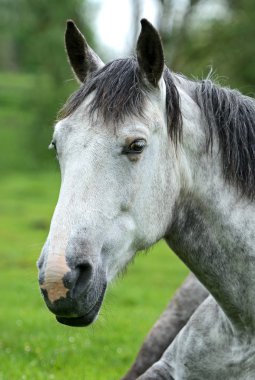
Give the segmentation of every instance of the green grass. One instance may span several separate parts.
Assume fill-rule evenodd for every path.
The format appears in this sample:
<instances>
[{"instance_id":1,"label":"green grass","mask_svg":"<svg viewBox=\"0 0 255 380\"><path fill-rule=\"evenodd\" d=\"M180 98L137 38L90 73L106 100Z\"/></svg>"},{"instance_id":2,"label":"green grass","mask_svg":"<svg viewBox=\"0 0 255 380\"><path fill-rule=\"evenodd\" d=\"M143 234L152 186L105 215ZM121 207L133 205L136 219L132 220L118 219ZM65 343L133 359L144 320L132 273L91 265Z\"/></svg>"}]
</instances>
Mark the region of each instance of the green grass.
<instances>
[{"instance_id":1,"label":"green grass","mask_svg":"<svg viewBox=\"0 0 255 380\"><path fill-rule=\"evenodd\" d=\"M46 308L40 295L37 283L37 272L35 264L48 231L50 220L58 194L59 176L56 172L31 174L13 174L1 178L0 183L1 194L0 207L0 290L1 307L0 320L1 327L0 340L0 380L46 379L67 380L114 380L123 375L131 363L144 337L167 303L170 297L186 275L188 271L169 250L162 241L147 254L140 254L123 278L117 280L109 289L99 319L92 327L79 329L64 326L57 323L54 317Z\"/></svg>"}]
</instances>

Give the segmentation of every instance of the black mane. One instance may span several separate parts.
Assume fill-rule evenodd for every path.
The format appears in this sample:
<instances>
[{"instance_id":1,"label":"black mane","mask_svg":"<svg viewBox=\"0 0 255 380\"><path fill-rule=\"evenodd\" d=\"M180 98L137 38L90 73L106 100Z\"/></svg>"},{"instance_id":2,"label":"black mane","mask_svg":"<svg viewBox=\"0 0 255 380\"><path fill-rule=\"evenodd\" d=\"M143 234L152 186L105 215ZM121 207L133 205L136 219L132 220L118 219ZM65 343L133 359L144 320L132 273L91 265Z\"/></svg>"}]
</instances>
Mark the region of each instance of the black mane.
<instances>
[{"instance_id":1,"label":"black mane","mask_svg":"<svg viewBox=\"0 0 255 380\"><path fill-rule=\"evenodd\" d=\"M208 155L212 150L215 138L217 139L222 160L223 173L225 180L233 185L244 195L251 199L255 199L255 100L243 95L239 92L218 86L209 80L195 82L195 92L194 99L200 107L205 119ZM82 104L86 97L93 93L88 110L90 114L100 113L106 123L110 122L115 124L123 122L126 117L134 115L140 117L144 117L144 104L150 90L143 82L136 57L131 57L112 61L90 76L87 80L68 100L60 112L60 119L69 116ZM174 83L173 76L169 69L165 66L164 73L164 79L166 86L166 100L167 120L169 135L176 145L182 138L182 121L179 96L178 91Z\"/></svg>"},{"instance_id":2,"label":"black mane","mask_svg":"<svg viewBox=\"0 0 255 380\"><path fill-rule=\"evenodd\" d=\"M218 141L219 149L222 159L223 174L226 180L233 185L244 195L251 199L255 198L255 99L243 95L238 91L218 86L210 80L206 80L198 83L195 92L195 98L202 111L206 119L207 149L211 151L215 137Z\"/></svg>"},{"instance_id":3,"label":"black mane","mask_svg":"<svg viewBox=\"0 0 255 380\"><path fill-rule=\"evenodd\" d=\"M123 122L126 117L134 115L140 117L144 117L144 104L150 90L144 83L141 76L137 60L134 56L129 58L115 60L107 64L98 71L93 74L68 100L60 112L60 119L70 115L82 104L86 97L93 92L93 97L89 105L89 111L92 116L98 111L106 123L110 122L115 124ZM182 129L181 114L179 102L179 95L173 81L172 75L169 70L165 67L164 74L167 95L166 103L168 128L169 134L175 143L180 139Z\"/></svg>"}]
</instances>

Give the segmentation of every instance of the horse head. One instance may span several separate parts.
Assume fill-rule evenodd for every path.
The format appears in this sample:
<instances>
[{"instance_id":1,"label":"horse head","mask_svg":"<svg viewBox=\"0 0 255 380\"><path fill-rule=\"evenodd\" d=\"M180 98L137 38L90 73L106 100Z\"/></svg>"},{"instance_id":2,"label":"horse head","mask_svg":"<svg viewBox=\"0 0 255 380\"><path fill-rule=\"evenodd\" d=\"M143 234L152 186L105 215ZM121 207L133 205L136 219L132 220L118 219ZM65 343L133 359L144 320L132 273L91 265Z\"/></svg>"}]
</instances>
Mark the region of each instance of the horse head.
<instances>
[{"instance_id":1,"label":"horse head","mask_svg":"<svg viewBox=\"0 0 255 380\"><path fill-rule=\"evenodd\" d=\"M60 119L55 126L51 147L56 149L62 180L59 198L52 220L49 233L38 262L40 287L48 308L56 315L59 322L74 326L83 326L92 323L98 314L108 284L132 259L137 251L148 247L164 236L168 228L181 187L181 180L175 140L180 136L181 124L178 93L173 83L169 87L170 72L166 71L161 41L158 33L147 20L141 20L142 28L137 44L137 57L115 60L105 65L89 46L81 33L72 21L68 21L66 33L66 48L71 66L81 85L79 89L68 101L62 110ZM167 94L171 96L171 103L167 101Z\"/></svg>"}]
</instances>

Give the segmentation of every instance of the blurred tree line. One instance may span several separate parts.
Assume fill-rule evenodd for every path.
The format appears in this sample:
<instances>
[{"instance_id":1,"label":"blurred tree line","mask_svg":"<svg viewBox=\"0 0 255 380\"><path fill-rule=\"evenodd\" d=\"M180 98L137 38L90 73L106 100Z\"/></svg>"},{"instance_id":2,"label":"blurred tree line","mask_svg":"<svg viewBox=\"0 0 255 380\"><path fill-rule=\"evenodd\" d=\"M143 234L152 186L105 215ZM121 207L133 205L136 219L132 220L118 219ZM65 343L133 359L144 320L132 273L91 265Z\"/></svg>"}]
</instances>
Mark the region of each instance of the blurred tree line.
<instances>
[{"instance_id":1,"label":"blurred tree line","mask_svg":"<svg viewBox=\"0 0 255 380\"><path fill-rule=\"evenodd\" d=\"M255 32L255 0L189 0L185 1L171 0L153 0L158 10L158 27L163 41L166 63L173 71L183 73L189 77L198 78L205 77L211 68L224 84L236 87L246 94L253 95L255 87L255 46L254 42ZM143 13L143 7L137 7L137 0L132 0L134 28L138 25ZM135 43L140 27L133 37Z\"/></svg>"},{"instance_id":2,"label":"blurred tree line","mask_svg":"<svg viewBox=\"0 0 255 380\"><path fill-rule=\"evenodd\" d=\"M84 31L89 42L94 44L89 19L91 15L84 0L49 0L0 0L0 12L1 16L0 33L0 72L12 72L15 81L15 74L27 73L32 74L32 80L26 79L30 84L29 91L25 91L22 99L22 107L32 116L29 121L30 126L24 127L25 138L23 147L30 156L30 162L26 161L27 166L34 168L50 164L53 160L47 149L52 131L51 127L54 122L57 111L69 95L77 86L67 62L64 46L64 36L66 19L74 19L82 30ZM4 75L2 75L0 102L6 94L4 85L8 85L4 80ZM17 167L22 157L18 157L19 141L14 141L13 151L17 150ZM4 125L3 128L11 128L13 127Z\"/></svg>"},{"instance_id":3,"label":"blurred tree line","mask_svg":"<svg viewBox=\"0 0 255 380\"><path fill-rule=\"evenodd\" d=\"M0 33L0 117L1 128L8 134L10 119L1 119L1 107L8 97L8 89L13 100L18 91L2 73L29 73L31 86L21 94L23 117L25 112L30 116L26 122L27 128L24 128L24 147L23 154L28 156L27 167L37 168L54 161L46 148L52 132L50 127L53 123L58 109L73 90L77 87L67 63L64 47L64 32L66 19L73 18L85 34L90 44L95 48L95 42L91 28L91 19L95 16L91 12L91 2L87 0L54 0L50 2L46 0L0 0L0 12L1 16ZM206 76L212 67L223 83L238 88L243 92L250 95L254 93L255 83L255 45L253 39L255 35L255 0L188 0L186 6L180 11L178 0L154 0L158 11L158 25L165 48L166 62L173 71L180 72L190 77L200 78ZM138 0L130 0L133 8L132 36L135 45L136 36L140 29L138 20L143 16L142 11L147 2ZM213 17L210 13L210 6L213 7L217 3L221 11ZM22 164L21 154L17 154L17 167ZM1 147L2 154L11 148L6 144ZM17 140L13 147L13 155L17 149ZM97 1L96 6L100 6L100 1Z\"/></svg>"},{"instance_id":4,"label":"blurred tree line","mask_svg":"<svg viewBox=\"0 0 255 380\"><path fill-rule=\"evenodd\" d=\"M255 32L255 0L224 0L216 2L222 7L218 10L222 13L210 18L208 14L200 14L204 11L209 13L209 7L205 7L205 3L210 4L217 3L213 1L190 0L182 19L179 23L173 21L171 34L167 28L167 19L171 14L171 1L161 1L164 11L164 17L162 17L161 29L163 41L167 49L167 57L173 70L185 73L186 75L201 78L201 75L205 77L211 68L219 77L220 82L226 85L230 85L239 89L244 93L253 96L255 88L255 46L254 42Z\"/></svg>"}]
</instances>

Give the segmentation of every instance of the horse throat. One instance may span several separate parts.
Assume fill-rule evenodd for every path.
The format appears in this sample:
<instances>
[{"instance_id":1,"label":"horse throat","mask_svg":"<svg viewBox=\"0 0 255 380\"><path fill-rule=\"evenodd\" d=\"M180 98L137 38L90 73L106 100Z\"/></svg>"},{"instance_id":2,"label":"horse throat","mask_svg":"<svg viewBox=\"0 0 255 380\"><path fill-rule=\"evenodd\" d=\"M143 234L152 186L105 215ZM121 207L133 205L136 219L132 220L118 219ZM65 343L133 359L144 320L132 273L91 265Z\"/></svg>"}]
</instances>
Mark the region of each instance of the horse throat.
<instances>
[{"instance_id":1,"label":"horse throat","mask_svg":"<svg viewBox=\"0 0 255 380\"><path fill-rule=\"evenodd\" d=\"M238 208L231 207L232 198L226 208L222 208L221 202L215 197L211 201L190 195L183 198L176 208L175 218L166 236L166 242L206 287L231 321L238 329L255 330L255 306L254 302L255 288L255 261L254 236L254 206L239 199L240 204L240 213Z\"/></svg>"}]
</instances>

